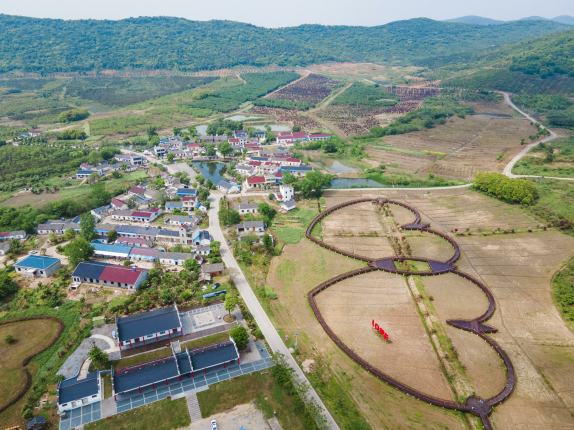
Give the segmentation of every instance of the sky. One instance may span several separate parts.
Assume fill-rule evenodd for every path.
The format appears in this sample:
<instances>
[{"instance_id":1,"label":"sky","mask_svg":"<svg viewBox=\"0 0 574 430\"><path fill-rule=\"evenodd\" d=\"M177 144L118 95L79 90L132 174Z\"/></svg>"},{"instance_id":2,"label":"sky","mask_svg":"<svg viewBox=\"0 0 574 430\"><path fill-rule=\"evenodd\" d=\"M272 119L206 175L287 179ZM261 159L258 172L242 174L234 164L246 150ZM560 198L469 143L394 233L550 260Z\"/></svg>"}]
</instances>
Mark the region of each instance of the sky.
<instances>
[{"instance_id":1,"label":"sky","mask_svg":"<svg viewBox=\"0 0 574 430\"><path fill-rule=\"evenodd\" d=\"M69 0L1 0L0 5L0 13L45 18L78 19L119 19L141 16L173 16L196 20L224 19L245 22L264 27L284 27L305 24L348 25L373 26L399 20L422 17L440 20L469 15L477 15L500 20L511 20L534 15L538 15L550 18L561 15L574 15L574 0L491 0L470 1L466 0L285 0L96 0L89 1Z\"/></svg>"}]
</instances>

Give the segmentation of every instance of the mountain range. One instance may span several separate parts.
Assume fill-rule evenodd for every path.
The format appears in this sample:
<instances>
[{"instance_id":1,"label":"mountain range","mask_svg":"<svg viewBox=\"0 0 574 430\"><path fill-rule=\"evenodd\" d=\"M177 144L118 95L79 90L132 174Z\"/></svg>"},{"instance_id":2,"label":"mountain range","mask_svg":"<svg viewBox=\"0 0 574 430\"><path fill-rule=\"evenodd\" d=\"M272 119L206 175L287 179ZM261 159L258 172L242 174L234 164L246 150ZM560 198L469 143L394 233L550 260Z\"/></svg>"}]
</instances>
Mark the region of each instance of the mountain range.
<instances>
[{"instance_id":1,"label":"mountain range","mask_svg":"<svg viewBox=\"0 0 574 430\"><path fill-rule=\"evenodd\" d=\"M489 18L471 15L469 16L465 16L452 19L444 20L444 22L450 22L471 24L480 25L497 25L506 23L514 21L507 21L497 20ZM517 21L550 21L568 25L574 26L574 17L567 15L562 15L550 19L539 16L531 16L523 18Z\"/></svg>"},{"instance_id":2,"label":"mountain range","mask_svg":"<svg viewBox=\"0 0 574 430\"><path fill-rule=\"evenodd\" d=\"M380 62L399 65L414 65L427 59L452 55L459 55L518 42L536 37L568 30L571 26L551 21L529 20L499 24L494 27L474 24L436 21L424 18L393 22L385 25L372 27L307 25L271 29L233 21L196 21L167 17L140 17L116 21L104 20L59 20L0 15L0 73L15 72L34 72L39 73L72 72L113 69L162 69L186 71L211 70L239 66L265 66L274 64L282 66L304 66L316 63L332 62Z\"/></svg>"}]
</instances>

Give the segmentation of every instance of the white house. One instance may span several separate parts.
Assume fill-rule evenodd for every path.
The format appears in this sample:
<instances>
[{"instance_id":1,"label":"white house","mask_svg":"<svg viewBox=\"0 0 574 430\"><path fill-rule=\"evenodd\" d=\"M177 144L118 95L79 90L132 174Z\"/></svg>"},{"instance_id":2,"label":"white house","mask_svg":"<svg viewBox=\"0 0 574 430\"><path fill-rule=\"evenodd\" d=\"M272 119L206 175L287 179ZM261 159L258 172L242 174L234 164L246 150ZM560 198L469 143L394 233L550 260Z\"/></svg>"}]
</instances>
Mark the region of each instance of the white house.
<instances>
[{"instance_id":1,"label":"white house","mask_svg":"<svg viewBox=\"0 0 574 430\"><path fill-rule=\"evenodd\" d=\"M257 214L258 212L258 204L256 203L241 203L241 204L234 206L234 210L238 211L241 215L244 215L249 213L253 214Z\"/></svg>"},{"instance_id":2,"label":"white house","mask_svg":"<svg viewBox=\"0 0 574 430\"><path fill-rule=\"evenodd\" d=\"M278 201L284 202L295 199L294 198L294 189L292 185L288 184L281 184L279 187L279 192L275 194L275 196Z\"/></svg>"}]
</instances>

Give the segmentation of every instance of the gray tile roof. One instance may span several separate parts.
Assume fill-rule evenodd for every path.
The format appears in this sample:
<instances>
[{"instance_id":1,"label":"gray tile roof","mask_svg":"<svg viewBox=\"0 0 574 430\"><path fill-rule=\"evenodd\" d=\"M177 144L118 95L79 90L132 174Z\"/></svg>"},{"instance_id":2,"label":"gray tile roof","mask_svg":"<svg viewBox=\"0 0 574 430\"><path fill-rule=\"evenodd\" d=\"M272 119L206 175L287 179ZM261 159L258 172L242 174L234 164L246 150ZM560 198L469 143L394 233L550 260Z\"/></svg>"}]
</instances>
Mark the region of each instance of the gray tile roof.
<instances>
[{"instance_id":1,"label":"gray tile roof","mask_svg":"<svg viewBox=\"0 0 574 430\"><path fill-rule=\"evenodd\" d=\"M204 273L210 273L219 272L224 270L224 264L222 263L215 263L211 264L206 264L201 267L201 272Z\"/></svg>"},{"instance_id":2,"label":"gray tile roof","mask_svg":"<svg viewBox=\"0 0 574 430\"><path fill-rule=\"evenodd\" d=\"M174 305L170 307L122 318L118 318L116 322L118 327L118 337L120 342L167 330L181 327L178 312Z\"/></svg>"},{"instance_id":3,"label":"gray tile roof","mask_svg":"<svg viewBox=\"0 0 574 430\"><path fill-rule=\"evenodd\" d=\"M241 204L234 206L234 210L245 210L250 209L248 210L258 209L258 206L260 206L256 203L241 203Z\"/></svg>"},{"instance_id":4,"label":"gray tile roof","mask_svg":"<svg viewBox=\"0 0 574 430\"><path fill-rule=\"evenodd\" d=\"M262 221L246 221L238 225L238 229L242 227L246 229L249 228L264 228L265 226L264 222Z\"/></svg>"},{"instance_id":5,"label":"gray tile roof","mask_svg":"<svg viewBox=\"0 0 574 430\"><path fill-rule=\"evenodd\" d=\"M58 404L64 404L71 401L78 400L98 393L98 384L99 372L95 371L87 374L86 378L81 380L77 380L77 377L72 378L62 381L59 387L58 396Z\"/></svg>"},{"instance_id":6,"label":"gray tile roof","mask_svg":"<svg viewBox=\"0 0 574 430\"><path fill-rule=\"evenodd\" d=\"M193 254L189 253L175 252L162 252L157 256L161 259L175 259L180 260L191 259L193 258Z\"/></svg>"}]
</instances>

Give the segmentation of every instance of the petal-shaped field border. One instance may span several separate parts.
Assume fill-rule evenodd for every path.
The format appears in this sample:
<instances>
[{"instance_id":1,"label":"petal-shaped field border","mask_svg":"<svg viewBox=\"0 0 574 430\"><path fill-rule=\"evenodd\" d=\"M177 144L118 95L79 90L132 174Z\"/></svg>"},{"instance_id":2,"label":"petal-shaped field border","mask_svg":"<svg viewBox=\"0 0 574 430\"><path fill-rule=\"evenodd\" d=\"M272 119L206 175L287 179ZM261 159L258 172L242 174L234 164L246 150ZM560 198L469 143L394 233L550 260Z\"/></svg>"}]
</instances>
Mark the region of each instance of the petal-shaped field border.
<instances>
[{"instance_id":1,"label":"petal-shaped field border","mask_svg":"<svg viewBox=\"0 0 574 430\"><path fill-rule=\"evenodd\" d=\"M418 399L440 407L471 413L481 418L485 429L490 430L492 426L488 417L493 407L509 397L515 387L515 373L511 360L504 350L491 338L485 334L496 332L495 328L482 324L492 316L496 308L494 297L485 284L465 273L458 271L453 264L460 256L460 249L457 243L447 235L429 228L429 224L422 223L420 214L415 208L402 202L380 198L365 198L345 202L327 209L318 215L310 224L306 231L306 237L320 246L342 255L370 263L366 267L336 276L317 286L307 295L315 316L329 337L348 355L362 367L375 376L392 386ZM507 381L502 391L495 396L488 399L483 399L476 397L470 397L462 404L434 397L406 385L373 367L342 342L325 321L320 312L315 300L315 296L325 289L338 282L348 278L364 274L376 270L380 270L403 275L435 276L444 273L453 273L466 279L473 283L485 293L489 302L488 309L481 316L468 320L447 320L449 325L475 334L483 339L498 353L507 369ZM454 247L454 255L448 260L443 262L419 258L393 256L379 259L366 258L337 248L310 235L314 226L326 216L341 208L362 202L372 202L376 204L384 204L388 203L402 206L414 213L415 219L413 223L401 225L402 229L419 230L437 235L448 241ZM402 261L406 259L427 262L431 268L431 272L413 272L397 270L394 261Z\"/></svg>"}]
</instances>

